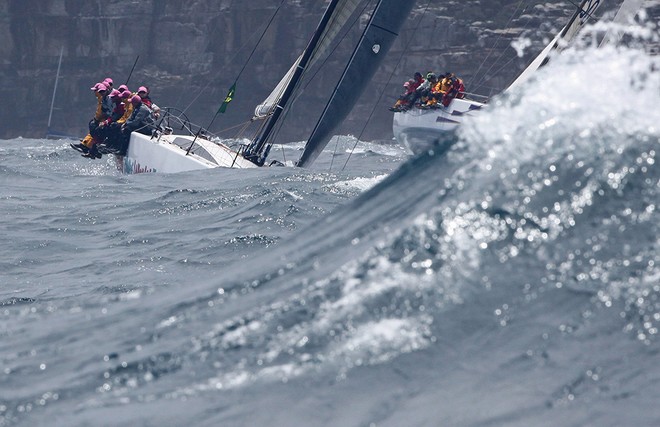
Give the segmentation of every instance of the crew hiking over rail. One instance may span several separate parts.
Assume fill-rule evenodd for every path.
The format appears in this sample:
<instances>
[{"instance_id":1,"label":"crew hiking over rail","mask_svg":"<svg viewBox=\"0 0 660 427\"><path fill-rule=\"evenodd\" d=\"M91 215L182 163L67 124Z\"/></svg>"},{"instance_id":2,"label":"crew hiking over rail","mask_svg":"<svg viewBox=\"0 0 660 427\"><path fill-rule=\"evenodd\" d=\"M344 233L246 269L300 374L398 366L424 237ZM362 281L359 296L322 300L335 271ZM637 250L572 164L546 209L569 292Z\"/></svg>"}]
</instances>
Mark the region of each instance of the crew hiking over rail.
<instances>
[{"instance_id":1,"label":"crew hiking over rail","mask_svg":"<svg viewBox=\"0 0 660 427\"><path fill-rule=\"evenodd\" d=\"M452 100L456 98L463 99L465 96L465 87L462 79L450 72L438 76L433 72L428 72L425 79L420 72L416 72L412 78L403 84L404 91L394 105L390 107L390 111L399 112L403 112L412 108L425 109L433 109L437 108L448 107Z\"/></svg>"},{"instance_id":2,"label":"crew hiking over rail","mask_svg":"<svg viewBox=\"0 0 660 427\"><path fill-rule=\"evenodd\" d=\"M97 99L96 113L89 123L89 134L77 144L71 144L72 148L82 153L83 157L94 159L101 158L103 154L114 154L122 156L126 153L130 139L131 132L137 132L151 136L155 128L154 122L160 117L160 108L151 100L149 88L141 85L137 91L133 94L125 84L114 90L113 79L107 78L90 88L93 92Z\"/></svg>"}]
</instances>

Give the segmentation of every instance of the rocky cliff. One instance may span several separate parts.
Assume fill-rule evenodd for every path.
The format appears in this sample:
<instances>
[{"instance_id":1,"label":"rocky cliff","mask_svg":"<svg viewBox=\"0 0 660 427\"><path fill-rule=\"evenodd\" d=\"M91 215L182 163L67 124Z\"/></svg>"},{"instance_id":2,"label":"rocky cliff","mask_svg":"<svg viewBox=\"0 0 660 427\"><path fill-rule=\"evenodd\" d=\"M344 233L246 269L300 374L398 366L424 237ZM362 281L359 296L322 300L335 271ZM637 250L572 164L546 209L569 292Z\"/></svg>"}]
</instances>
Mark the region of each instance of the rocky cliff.
<instances>
[{"instance_id":1,"label":"rocky cliff","mask_svg":"<svg viewBox=\"0 0 660 427\"><path fill-rule=\"evenodd\" d=\"M60 50L64 51L53 116L53 128L75 135L83 135L96 103L88 87L106 77L113 77L117 85L126 82L135 60L139 59L129 82L131 89L143 84L151 87L153 99L161 106L173 106L183 109L194 122L206 126L240 71L279 2L268 0L51 0L6 0L0 3L0 79L0 138L23 136L40 137L45 135ZM523 33L535 41L535 51L542 46L542 40L556 30L570 13L569 1L555 2L504 0L474 1L431 1L419 0L416 9L382 67L341 131L359 134L365 126L365 118L375 113L363 137L390 139L391 116L387 109L399 93L403 81L416 70L454 71L465 79L469 89L487 95L506 86L530 58L517 58L509 43ZM255 104L264 98L304 47L326 5L324 0L288 0L282 7L240 79L235 98L227 113L218 119L211 130L216 132L248 119ZM290 140L304 140L304 131L314 120L328 86L341 70L341 59L332 59L324 65L321 74L306 90L305 107L294 110L296 128L283 133ZM349 42L339 45L338 56L347 55ZM360 36L356 33L347 35L348 39Z\"/></svg>"}]
</instances>

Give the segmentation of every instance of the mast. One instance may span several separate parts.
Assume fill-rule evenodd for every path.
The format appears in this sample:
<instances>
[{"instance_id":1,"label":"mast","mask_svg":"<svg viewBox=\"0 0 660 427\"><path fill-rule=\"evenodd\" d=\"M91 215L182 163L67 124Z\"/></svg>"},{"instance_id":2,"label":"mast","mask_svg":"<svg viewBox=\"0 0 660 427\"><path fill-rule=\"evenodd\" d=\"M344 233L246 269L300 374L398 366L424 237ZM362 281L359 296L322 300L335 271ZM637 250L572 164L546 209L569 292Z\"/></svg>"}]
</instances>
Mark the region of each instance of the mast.
<instances>
[{"instance_id":1,"label":"mast","mask_svg":"<svg viewBox=\"0 0 660 427\"><path fill-rule=\"evenodd\" d=\"M379 0L373 11L371 18L363 33L361 38L345 68L342 75L325 107L323 112L309 138L297 165L302 167L310 165L318 156L330 139L334 130L338 124L342 122L352 109L389 50L397 36L399 31L415 4L415 0Z\"/></svg>"},{"instance_id":2,"label":"mast","mask_svg":"<svg viewBox=\"0 0 660 427\"><path fill-rule=\"evenodd\" d=\"M54 88L51 103L50 110L47 127L47 137L49 136L50 132L51 122L55 99L58 83L61 66L62 59L63 55L63 49L64 47L62 45L61 49L56 76Z\"/></svg>"},{"instance_id":3,"label":"mast","mask_svg":"<svg viewBox=\"0 0 660 427\"><path fill-rule=\"evenodd\" d=\"M249 146L244 154L245 158L250 160L259 165L263 165L268 152L263 152L265 144L274 128L300 80L325 29L330 21L337 6L340 0L332 0L325 12L306 48L302 55L294 73L291 79L285 89L264 129Z\"/></svg>"}]
</instances>

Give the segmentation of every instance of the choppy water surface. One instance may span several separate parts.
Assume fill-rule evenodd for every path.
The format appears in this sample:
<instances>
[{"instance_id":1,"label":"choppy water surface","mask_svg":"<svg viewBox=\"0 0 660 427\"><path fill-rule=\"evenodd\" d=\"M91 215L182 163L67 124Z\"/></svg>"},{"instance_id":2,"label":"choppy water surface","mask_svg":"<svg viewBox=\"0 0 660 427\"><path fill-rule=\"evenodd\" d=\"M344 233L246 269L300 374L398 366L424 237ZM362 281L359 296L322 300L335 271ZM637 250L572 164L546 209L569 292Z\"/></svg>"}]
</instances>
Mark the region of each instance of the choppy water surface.
<instances>
[{"instance_id":1,"label":"choppy water surface","mask_svg":"<svg viewBox=\"0 0 660 427\"><path fill-rule=\"evenodd\" d=\"M393 144L361 144L341 170L355 140L343 137L337 149L331 144L314 169L276 168L251 171L215 170L168 175L120 176L109 159L93 162L80 158L64 141L18 140L0 141L1 256L0 285L0 425L67 425L397 426L458 425L471 426L658 425L660 290L659 229L660 176L658 165L660 126L658 62L640 48L570 51L541 72L538 80L496 103L455 135L450 148L412 158ZM632 96L613 97L611 88L623 83ZM295 158L298 146L293 144L287 157Z\"/></svg>"}]
</instances>

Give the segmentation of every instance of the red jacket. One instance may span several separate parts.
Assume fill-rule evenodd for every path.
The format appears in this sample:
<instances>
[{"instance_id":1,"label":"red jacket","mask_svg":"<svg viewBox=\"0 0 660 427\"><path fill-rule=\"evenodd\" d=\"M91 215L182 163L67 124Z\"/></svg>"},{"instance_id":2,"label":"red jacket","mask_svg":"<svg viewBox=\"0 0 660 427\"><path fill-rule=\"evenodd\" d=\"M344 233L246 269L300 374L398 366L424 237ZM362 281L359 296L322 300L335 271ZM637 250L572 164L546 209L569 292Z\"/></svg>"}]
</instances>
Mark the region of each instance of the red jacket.
<instances>
[{"instance_id":1,"label":"red jacket","mask_svg":"<svg viewBox=\"0 0 660 427\"><path fill-rule=\"evenodd\" d=\"M423 77L419 77L415 79L413 80L415 80L413 84L411 84L412 91L416 90L425 80Z\"/></svg>"}]
</instances>

